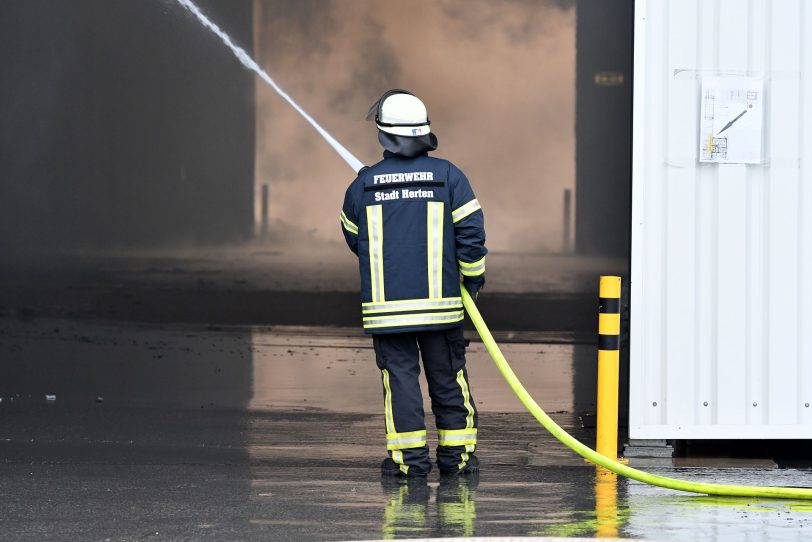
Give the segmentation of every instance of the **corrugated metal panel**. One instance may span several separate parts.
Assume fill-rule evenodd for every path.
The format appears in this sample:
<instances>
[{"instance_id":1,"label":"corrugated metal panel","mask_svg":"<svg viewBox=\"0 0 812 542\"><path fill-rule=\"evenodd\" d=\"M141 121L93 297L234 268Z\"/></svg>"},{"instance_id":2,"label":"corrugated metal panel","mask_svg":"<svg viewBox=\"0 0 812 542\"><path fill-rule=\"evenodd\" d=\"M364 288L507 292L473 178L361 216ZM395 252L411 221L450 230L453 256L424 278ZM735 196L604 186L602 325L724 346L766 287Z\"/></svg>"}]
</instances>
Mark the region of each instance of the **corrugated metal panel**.
<instances>
[{"instance_id":1,"label":"corrugated metal panel","mask_svg":"<svg viewBox=\"0 0 812 542\"><path fill-rule=\"evenodd\" d=\"M801 0L640 0L636 1L634 121L630 438L812 438L812 167L812 86L812 42L804 32L812 27L812 2ZM721 74L763 77L765 91L764 164L700 164L698 160L700 89L703 77Z\"/></svg>"}]
</instances>

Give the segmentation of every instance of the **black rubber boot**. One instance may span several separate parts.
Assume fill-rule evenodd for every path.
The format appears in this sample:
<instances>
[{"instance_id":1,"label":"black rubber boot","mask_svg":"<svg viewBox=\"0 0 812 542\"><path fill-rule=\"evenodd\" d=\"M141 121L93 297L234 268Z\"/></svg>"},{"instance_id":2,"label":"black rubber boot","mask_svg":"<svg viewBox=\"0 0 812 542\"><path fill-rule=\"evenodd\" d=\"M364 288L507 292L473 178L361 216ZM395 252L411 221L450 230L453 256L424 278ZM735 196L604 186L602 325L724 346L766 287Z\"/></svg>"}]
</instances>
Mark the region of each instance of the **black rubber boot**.
<instances>
[{"instance_id":1,"label":"black rubber boot","mask_svg":"<svg viewBox=\"0 0 812 542\"><path fill-rule=\"evenodd\" d=\"M442 476L465 476L479 473L479 461L475 454L471 454L468 459L468 460L462 468L458 466L450 468L441 468L440 472Z\"/></svg>"},{"instance_id":2,"label":"black rubber boot","mask_svg":"<svg viewBox=\"0 0 812 542\"><path fill-rule=\"evenodd\" d=\"M425 478L429 473L415 467L410 466L407 473L403 473L400 469L398 464L390 458L385 458L381 465L381 473L383 477L396 478Z\"/></svg>"}]
</instances>

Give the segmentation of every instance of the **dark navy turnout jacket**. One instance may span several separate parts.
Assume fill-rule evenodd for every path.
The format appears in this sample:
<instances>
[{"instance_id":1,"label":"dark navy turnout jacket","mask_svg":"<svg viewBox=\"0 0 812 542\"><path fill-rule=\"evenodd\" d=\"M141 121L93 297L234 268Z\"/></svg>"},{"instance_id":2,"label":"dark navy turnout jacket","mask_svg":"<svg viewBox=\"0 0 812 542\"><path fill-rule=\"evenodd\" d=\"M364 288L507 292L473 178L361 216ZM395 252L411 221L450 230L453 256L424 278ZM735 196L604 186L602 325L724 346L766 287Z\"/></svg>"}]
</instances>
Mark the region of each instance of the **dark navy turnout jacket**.
<instances>
[{"instance_id":1,"label":"dark navy turnout jacket","mask_svg":"<svg viewBox=\"0 0 812 542\"><path fill-rule=\"evenodd\" d=\"M347 190L340 218L344 236L351 250L359 256L363 323L365 331L371 334L444 329L461 325L463 314L460 286L460 278L484 276L486 252L483 213L466 176L450 161L422 155L408 158L385 151L383 160L361 171Z\"/></svg>"}]
</instances>

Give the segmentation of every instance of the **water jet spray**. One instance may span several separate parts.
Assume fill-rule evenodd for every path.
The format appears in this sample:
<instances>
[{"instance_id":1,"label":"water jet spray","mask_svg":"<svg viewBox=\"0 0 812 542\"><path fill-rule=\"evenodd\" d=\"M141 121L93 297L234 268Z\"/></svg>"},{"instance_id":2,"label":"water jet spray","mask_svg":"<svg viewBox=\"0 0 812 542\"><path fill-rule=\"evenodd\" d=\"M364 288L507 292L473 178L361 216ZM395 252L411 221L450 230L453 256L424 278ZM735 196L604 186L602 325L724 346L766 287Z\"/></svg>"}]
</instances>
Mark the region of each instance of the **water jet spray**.
<instances>
[{"instance_id":1,"label":"water jet spray","mask_svg":"<svg viewBox=\"0 0 812 542\"><path fill-rule=\"evenodd\" d=\"M230 37L213 22L190 0L177 0L179 4L196 17L198 21L220 38L223 43L228 47L243 66L254 72L305 119L340 156L357 173L364 165L339 142L322 127L287 94L256 62L244 49L234 44Z\"/></svg>"}]
</instances>

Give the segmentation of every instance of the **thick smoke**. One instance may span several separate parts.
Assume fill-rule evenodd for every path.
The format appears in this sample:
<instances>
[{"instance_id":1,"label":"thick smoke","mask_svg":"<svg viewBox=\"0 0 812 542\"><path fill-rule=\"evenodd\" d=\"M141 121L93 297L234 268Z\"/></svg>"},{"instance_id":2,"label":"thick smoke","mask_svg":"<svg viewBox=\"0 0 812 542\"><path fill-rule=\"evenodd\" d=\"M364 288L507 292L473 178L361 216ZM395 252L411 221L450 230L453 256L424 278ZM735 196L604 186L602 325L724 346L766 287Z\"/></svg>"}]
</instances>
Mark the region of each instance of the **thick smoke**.
<instances>
[{"instance_id":1,"label":"thick smoke","mask_svg":"<svg viewBox=\"0 0 812 542\"><path fill-rule=\"evenodd\" d=\"M575 33L574 7L567 1L536 1L490 2L486 0L422 1L399 2L299 0L257 1L256 48L260 63L312 116L367 164L381 159L374 126L362 120L369 106L386 88L409 88L426 102L440 145L435 155L453 160L467 173L485 210L490 249L528 252L560 247L562 190L574 184L574 127ZM336 217L347 186L354 176L349 169L272 90L258 85L257 184L270 184L270 218L310 231L319 238L341 240Z\"/></svg>"}]
</instances>

